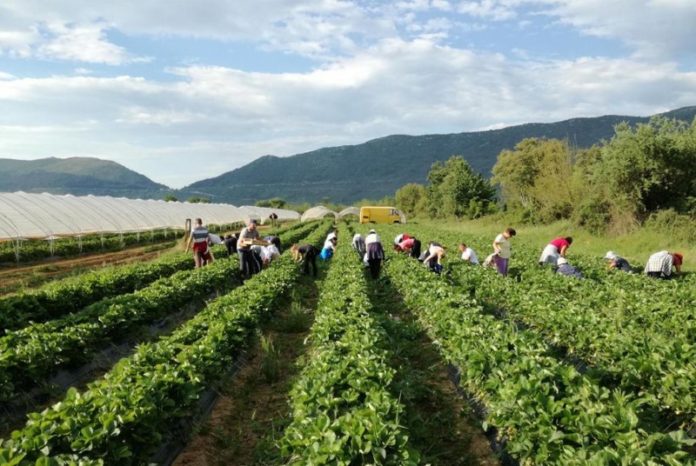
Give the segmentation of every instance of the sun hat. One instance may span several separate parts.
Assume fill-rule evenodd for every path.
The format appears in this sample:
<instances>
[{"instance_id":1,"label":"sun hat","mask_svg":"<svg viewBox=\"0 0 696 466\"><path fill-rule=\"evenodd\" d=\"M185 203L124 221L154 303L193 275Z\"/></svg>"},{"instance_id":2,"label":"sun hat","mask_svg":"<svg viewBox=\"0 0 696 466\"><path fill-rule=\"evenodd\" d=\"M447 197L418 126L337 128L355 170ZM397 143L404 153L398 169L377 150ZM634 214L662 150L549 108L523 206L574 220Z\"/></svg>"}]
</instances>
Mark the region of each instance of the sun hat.
<instances>
[{"instance_id":1,"label":"sun hat","mask_svg":"<svg viewBox=\"0 0 696 466\"><path fill-rule=\"evenodd\" d=\"M613 260L617 258L617 255L612 251L608 251L604 257L604 259L611 260Z\"/></svg>"},{"instance_id":2,"label":"sun hat","mask_svg":"<svg viewBox=\"0 0 696 466\"><path fill-rule=\"evenodd\" d=\"M682 265L683 261L683 255L680 253L673 253L673 261L674 265Z\"/></svg>"}]
</instances>

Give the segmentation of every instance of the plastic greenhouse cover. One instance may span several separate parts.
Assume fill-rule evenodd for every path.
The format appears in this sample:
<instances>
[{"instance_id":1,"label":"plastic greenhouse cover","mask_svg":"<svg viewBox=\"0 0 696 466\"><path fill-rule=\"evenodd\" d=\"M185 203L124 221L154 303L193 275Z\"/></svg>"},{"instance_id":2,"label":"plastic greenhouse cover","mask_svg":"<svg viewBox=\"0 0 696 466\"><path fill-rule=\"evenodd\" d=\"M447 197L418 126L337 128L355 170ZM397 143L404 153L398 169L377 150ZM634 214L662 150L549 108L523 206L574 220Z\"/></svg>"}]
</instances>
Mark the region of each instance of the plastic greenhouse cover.
<instances>
[{"instance_id":1,"label":"plastic greenhouse cover","mask_svg":"<svg viewBox=\"0 0 696 466\"><path fill-rule=\"evenodd\" d=\"M92 196L54 195L46 193L36 194L20 192L13 193L0 193L0 241L19 238L46 238L64 236L77 236L93 233L119 233L145 231L166 228L184 228L186 219L202 218L205 224L226 224L245 221L250 218L265 219L273 212L278 215L279 220L294 220L300 217L296 211L248 206L237 207L229 204L196 204L181 202L168 202L161 200L150 200L119 198L104 196Z\"/></svg>"}]
</instances>

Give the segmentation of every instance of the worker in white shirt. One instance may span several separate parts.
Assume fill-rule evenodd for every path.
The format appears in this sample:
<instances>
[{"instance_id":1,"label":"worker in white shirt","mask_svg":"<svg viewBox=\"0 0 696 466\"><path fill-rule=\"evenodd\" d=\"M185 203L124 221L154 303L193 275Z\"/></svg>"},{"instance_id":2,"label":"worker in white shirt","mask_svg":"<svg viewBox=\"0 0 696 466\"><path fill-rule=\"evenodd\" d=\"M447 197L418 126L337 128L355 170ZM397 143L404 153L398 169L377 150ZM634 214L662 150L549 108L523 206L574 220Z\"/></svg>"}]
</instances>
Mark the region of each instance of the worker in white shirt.
<instances>
[{"instance_id":1,"label":"worker in white shirt","mask_svg":"<svg viewBox=\"0 0 696 466\"><path fill-rule=\"evenodd\" d=\"M382 262L385 257L383 247L381 243L381 239L374 229L371 229L365 239L366 251L364 259L370 269L371 277L375 279L379 278Z\"/></svg>"},{"instance_id":2,"label":"worker in white shirt","mask_svg":"<svg viewBox=\"0 0 696 466\"><path fill-rule=\"evenodd\" d=\"M679 253L671 253L665 250L652 254L649 258L644 270L644 273L648 276L655 278L669 279L673 277L673 267L677 273L680 273L683 260L683 255Z\"/></svg>"},{"instance_id":3,"label":"worker in white shirt","mask_svg":"<svg viewBox=\"0 0 696 466\"><path fill-rule=\"evenodd\" d=\"M464 243L459 244L459 250L461 253L461 259L472 264L476 265L480 264L476 252L472 248L468 246Z\"/></svg>"}]
</instances>

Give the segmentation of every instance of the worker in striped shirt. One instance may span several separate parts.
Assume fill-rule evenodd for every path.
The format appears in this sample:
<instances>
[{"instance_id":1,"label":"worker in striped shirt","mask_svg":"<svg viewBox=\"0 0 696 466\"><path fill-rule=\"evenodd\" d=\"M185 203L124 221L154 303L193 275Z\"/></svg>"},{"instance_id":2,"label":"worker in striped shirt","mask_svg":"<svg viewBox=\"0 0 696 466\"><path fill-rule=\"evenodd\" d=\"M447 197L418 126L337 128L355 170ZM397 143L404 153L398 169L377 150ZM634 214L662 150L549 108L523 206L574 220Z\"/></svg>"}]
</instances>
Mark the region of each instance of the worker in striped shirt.
<instances>
[{"instance_id":1,"label":"worker in striped shirt","mask_svg":"<svg viewBox=\"0 0 696 466\"><path fill-rule=\"evenodd\" d=\"M649 258L644 270L644 273L648 276L655 278L670 279L673 275L673 267L676 271L676 273L680 273L683 260L683 255L679 253L671 253L665 250L652 254Z\"/></svg>"},{"instance_id":2,"label":"worker in striped shirt","mask_svg":"<svg viewBox=\"0 0 696 466\"><path fill-rule=\"evenodd\" d=\"M186 248L186 253L193 244L193 250L195 267L198 268L206 264L213 262L213 257L211 252L208 247L208 243L210 236L208 229L203 224L201 218L197 218L195 226L192 230Z\"/></svg>"}]
</instances>

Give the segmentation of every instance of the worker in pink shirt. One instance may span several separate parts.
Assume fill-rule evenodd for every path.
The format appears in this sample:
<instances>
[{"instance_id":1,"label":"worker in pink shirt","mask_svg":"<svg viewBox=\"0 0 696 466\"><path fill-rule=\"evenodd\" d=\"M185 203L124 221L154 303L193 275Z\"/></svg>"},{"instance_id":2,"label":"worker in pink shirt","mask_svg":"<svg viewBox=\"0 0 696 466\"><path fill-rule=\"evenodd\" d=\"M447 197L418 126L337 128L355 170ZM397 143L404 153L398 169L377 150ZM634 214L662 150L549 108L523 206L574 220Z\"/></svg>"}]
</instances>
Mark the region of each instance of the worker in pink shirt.
<instances>
[{"instance_id":1,"label":"worker in pink shirt","mask_svg":"<svg viewBox=\"0 0 696 466\"><path fill-rule=\"evenodd\" d=\"M571 245L573 241L572 237L557 237L548 244L543 250L538 263L541 265L549 264L555 267L559 258L565 257L568 249Z\"/></svg>"}]
</instances>

